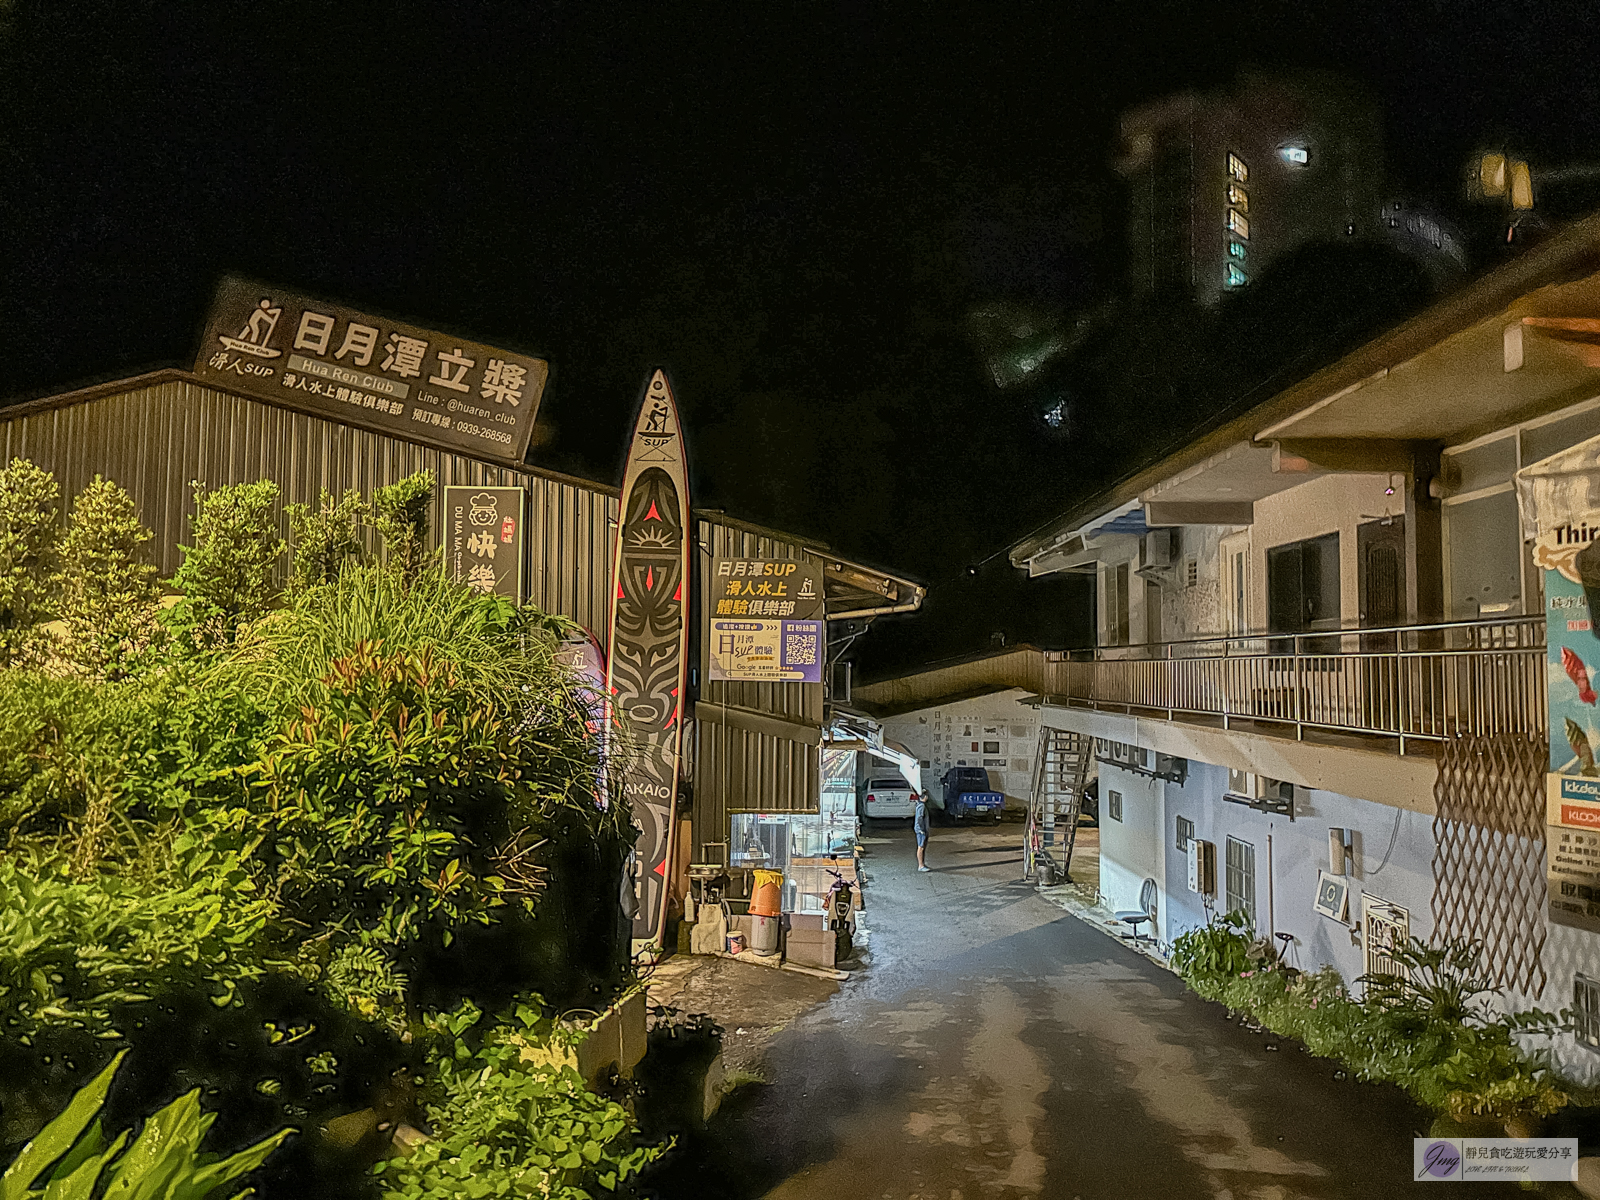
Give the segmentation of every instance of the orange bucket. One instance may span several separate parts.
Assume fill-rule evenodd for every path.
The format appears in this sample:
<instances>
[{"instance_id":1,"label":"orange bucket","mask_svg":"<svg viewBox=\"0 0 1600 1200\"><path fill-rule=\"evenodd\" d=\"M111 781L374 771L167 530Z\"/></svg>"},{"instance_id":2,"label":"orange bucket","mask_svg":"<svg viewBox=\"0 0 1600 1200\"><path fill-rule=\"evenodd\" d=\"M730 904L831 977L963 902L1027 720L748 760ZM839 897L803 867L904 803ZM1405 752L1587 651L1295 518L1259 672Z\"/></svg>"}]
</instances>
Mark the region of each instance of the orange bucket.
<instances>
[{"instance_id":1,"label":"orange bucket","mask_svg":"<svg viewBox=\"0 0 1600 1200\"><path fill-rule=\"evenodd\" d=\"M755 885L748 908L749 913L760 916L775 917L781 914L783 874L778 871L759 869L754 871Z\"/></svg>"}]
</instances>

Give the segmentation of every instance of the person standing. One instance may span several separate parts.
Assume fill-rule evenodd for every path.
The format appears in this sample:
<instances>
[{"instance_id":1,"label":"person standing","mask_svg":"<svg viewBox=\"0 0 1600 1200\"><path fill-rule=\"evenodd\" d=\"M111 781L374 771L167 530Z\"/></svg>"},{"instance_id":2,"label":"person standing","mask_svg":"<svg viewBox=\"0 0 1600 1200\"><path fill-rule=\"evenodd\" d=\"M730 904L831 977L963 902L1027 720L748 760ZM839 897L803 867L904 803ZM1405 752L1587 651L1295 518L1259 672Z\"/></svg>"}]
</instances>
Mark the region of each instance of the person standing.
<instances>
[{"instance_id":1,"label":"person standing","mask_svg":"<svg viewBox=\"0 0 1600 1200\"><path fill-rule=\"evenodd\" d=\"M913 821L913 827L916 839L918 867L918 872L928 872L931 870L925 862L930 820L929 810L930 794L925 788L916 796Z\"/></svg>"}]
</instances>

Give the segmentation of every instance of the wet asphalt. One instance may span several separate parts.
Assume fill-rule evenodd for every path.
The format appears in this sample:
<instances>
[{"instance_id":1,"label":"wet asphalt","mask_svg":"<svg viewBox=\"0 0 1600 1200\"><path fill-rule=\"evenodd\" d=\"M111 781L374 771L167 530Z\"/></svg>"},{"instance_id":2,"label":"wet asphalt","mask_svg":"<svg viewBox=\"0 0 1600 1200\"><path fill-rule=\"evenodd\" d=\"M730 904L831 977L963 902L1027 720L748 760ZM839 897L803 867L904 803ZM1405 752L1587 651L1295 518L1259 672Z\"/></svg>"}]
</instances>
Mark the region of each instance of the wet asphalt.
<instances>
[{"instance_id":1,"label":"wet asphalt","mask_svg":"<svg viewBox=\"0 0 1600 1200\"><path fill-rule=\"evenodd\" d=\"M1192 996L1174 975L1039 897L1020 878L1020 827L934 829L927 874L917 874L908 826L868 829L869 960L839 991L773 1039L763 1072L771 1082L740 1088L702 1134L687 1134L650 1180L649 1194L668 1200L854 1197L889 1200L1216 1198L1220 1200L1323 1200L1464 1193L1485 1200L1522 1193L1509 1186L1411 1183L1412 1137L1425 1132L1428 1118L1396 1088L1339 1078L1337 1065L1231 1021L1222 1007Z\"/></svg>"}]
</instances>

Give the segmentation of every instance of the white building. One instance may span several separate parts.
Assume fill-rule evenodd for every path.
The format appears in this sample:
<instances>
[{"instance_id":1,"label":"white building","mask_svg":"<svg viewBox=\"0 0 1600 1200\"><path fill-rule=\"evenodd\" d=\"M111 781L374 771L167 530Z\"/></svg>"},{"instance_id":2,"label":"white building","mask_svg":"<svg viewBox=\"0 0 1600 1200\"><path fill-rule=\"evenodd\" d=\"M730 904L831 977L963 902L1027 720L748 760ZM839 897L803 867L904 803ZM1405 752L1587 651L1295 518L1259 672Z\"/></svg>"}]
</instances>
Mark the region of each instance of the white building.
<instances>
[{"instance_id":1,"label":"white building","mask_svg":"<svg viewBox=\"0 0 1600 1200\"><path fill-rule=\"evenodd\" d=\"M1005 793L1007 808L1025 809L1030 791L1039 730L1038 707L1026 703L1032 695L1020 689L956 701L883 719L884 735L915 753L921 765L923 786L937 793L942 775L953 766L978 766L988 771L991 789Z\"/></svg>"},{"instance_id":2,"label":"white building","mask_svg":"<svg viewBox=\"0 0 1600 1200\"><path fill-rule=\"evenodd\" d=\"M1493 274L1045 527L1012 550L1012 562L1036 576L1071 570L1096 576L1098 645L1079 651L1020 651L856 690L857 702L934 703L942 696L1015 685L1034 694L1043 726L1094 736L1100 761L1102 889L1113 908L1146 908L1165 943L1219 911L1244 909L1262 934L1287 935L1287 957L1305 969L1334 964L1349 982L1374 967L1395 933L1477 940L1514 1005L1578 1010L1591 1025L1557 1045L1562 1064L1577 1077L1600 1081L1600 934L1551 921L1546 888L1546 828L1547 668L1543 587L1520 528L1514 474L1600 432L1600 217L1574 224ZM1312 907L1328 874L1348 884L1349 911L1328 917ZM1189 842L1214 847L1215 885L1190 888Z\"/></svg>"}]
</instances>

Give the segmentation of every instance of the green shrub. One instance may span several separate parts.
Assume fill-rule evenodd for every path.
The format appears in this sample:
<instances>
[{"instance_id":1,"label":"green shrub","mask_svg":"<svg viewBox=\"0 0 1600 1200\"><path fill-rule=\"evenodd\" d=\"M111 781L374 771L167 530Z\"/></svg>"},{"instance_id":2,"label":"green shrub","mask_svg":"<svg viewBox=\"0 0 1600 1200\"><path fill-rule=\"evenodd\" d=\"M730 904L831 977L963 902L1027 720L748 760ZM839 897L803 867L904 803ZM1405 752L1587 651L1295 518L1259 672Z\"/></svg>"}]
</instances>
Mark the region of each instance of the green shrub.
<instances>
[{"instance_id":1,"label":"green shrub","mask_svg":"<svg viewBox=\"0 0 1600 1200\"><path fill-rule=\"evenodd\" d=\"M58 649L60 659L90 678L113 678L123 676L159 638L158 605L160 594L155 566L147 561L145 547L154 535L140 523L134 502L120 486L97 475L74 500L69 527L61 546L61 586L59 612L64 628Z\"/></svg>"},{"instance_id":2,"label":"green shrub","mask_svg":"<svg viewBox=\"0 0 1600 1200\"><path fill-rule=\"evenodd\" d=\"M193 545L180 547L186 553L172 582L185 596L171 617L191 644L202 647L232 643L240 625L264 616L276 594L275 574L286 544L278 535L276 511L278 487L267 479L256 483L226 486L207 491L201 482L193 483L195 508L191 523Z\"/></svg>"},{"instance_id":3,"label":"green shrub","mask_svg":"<svg viewBox=\"0 0 1600 1200\"><path fill-rule=\"evenodd\" d=\"M315 510L304 504L286 506L293 559L291 591L296 594L306 589L333 583L346 566L359 563L363 548L357 525L368 516L369 510L358 489L349 489L337 500L324 489Z\"/></svg>"},{"instance_id":4,"label":"green shrub","mask_svg":"<svg viewBox=\"0 0 1600 1200\"><path fill-rule=\"evenodd\" d=\"M44 642L39 625L48 617L56 592L60 530L57 508L59 490L53 476L19 457L0 471L0 669L33 662L43 653Z\"/></svg>"},{"instance_id":5,"label":"green shrub","mask_svg":"<svg viewBox=\"0 0 1600 1200\"><path fill-rule=\"evenodd\" d=\"M107 1143L97 1116L123 1057L120 1053L100 1075L76 1094L66 1110L31 1140L0 1178L0 1200L85 1200L96 1193L124 1200L205 1200L261 1165L292 1131L286 1129L225 1159L199 1150L216 1117L200 1109L198 1089L185 1094L148 1119L130 1146L128 1130Z\"/></svg>"},{"instance_id":6,"label":"green shrub","mask_svg":"<svg viewBox=\"0 0 1600 1200\"><path fill-rule=\"evenodd\" d=\"M437 1197L538 1195L564 1200L589 1200L597 1190L612 1191L661 1154L659 1148L633 1146L634 1125L623 1107L588 1090L576 1072L525 1061L523 1050L553 1037L552 1022L524 1003L484 1035L475 1052L463 1036L480 1018L472 1007L434 1019L433 1028L444 1044L433 1058L434 1077L428 1089L427 1118L439 1134L407 1155L378 1165L386 1200L432 1200Z\"/></svg>"},{"instance_id":7,"label":"green shrub","mask_svg":"<svg viewBox=\"0 0 1600 1200\"><path fill-rule=\"evenodd\" d=\"M384 539L387 564L405 581L413 581L422 574L430 558L427 548L431 509L435 486L432 470L423 470L393 484L375 489L371 500L372 522Z\"/></svg>"},{"instance_id":8,"label":"green shrub","mask_svg":"<svg viewBox=\"0 0 1600 1200\"><path fill-rule=\"evenodd\" d=\"M1249 964L1248 954L1251 943L1248 918L1242 913L1235 912L1215 916L1205 925L1184 933L1174 940L1171 958L1172 968L1189 981L1211 981L1238 976Z\"/></svg>"}]
</instances>

